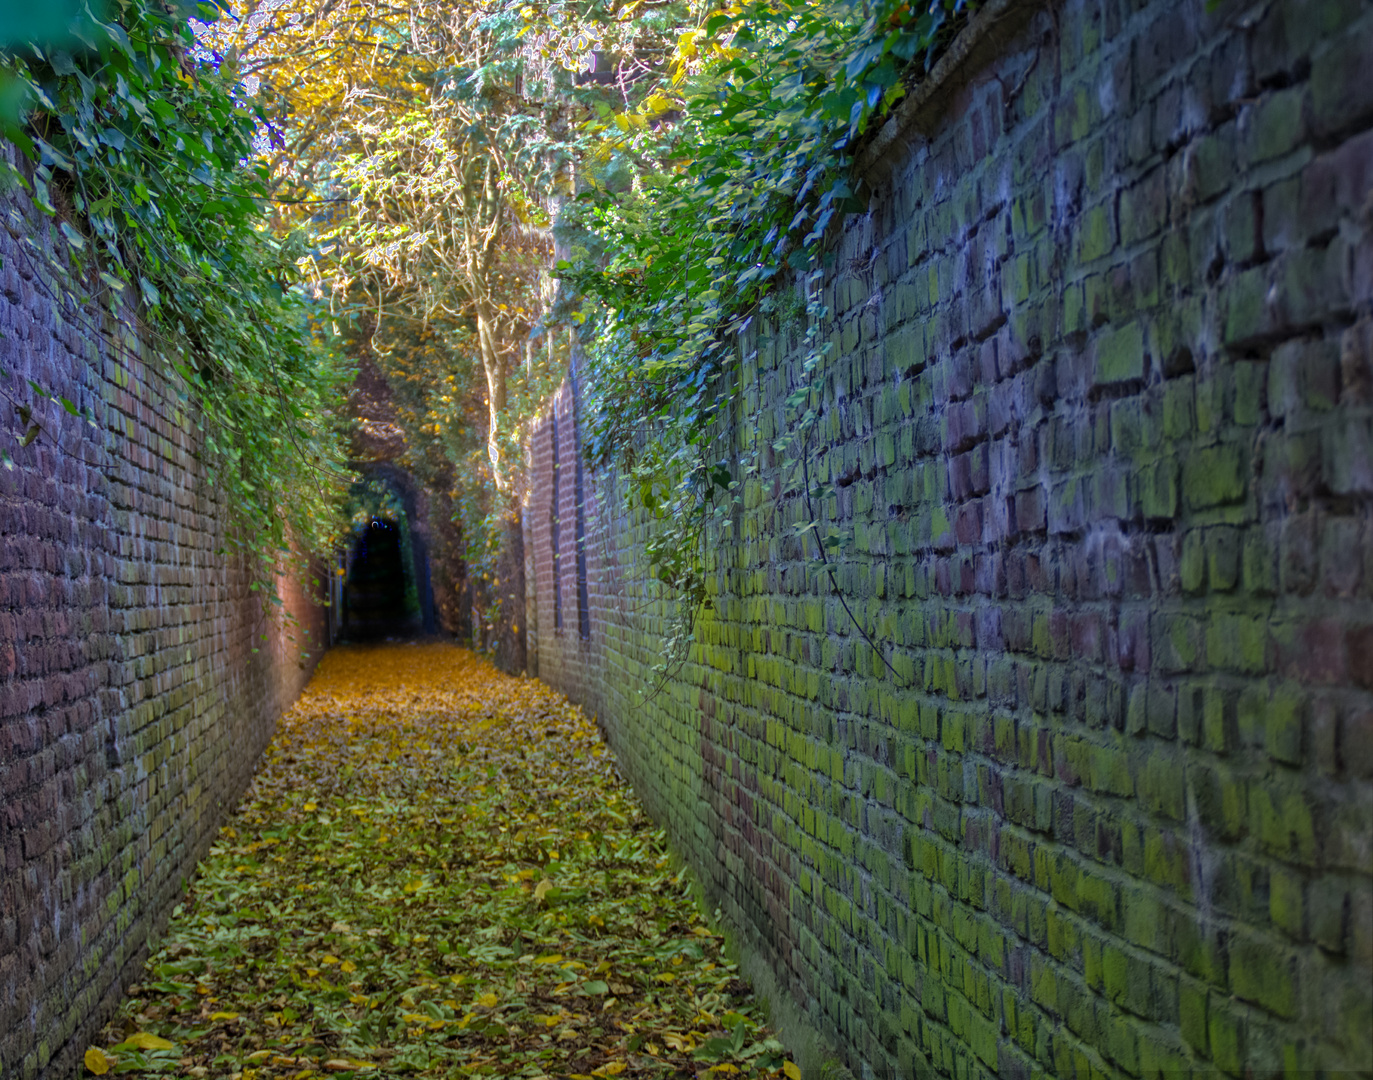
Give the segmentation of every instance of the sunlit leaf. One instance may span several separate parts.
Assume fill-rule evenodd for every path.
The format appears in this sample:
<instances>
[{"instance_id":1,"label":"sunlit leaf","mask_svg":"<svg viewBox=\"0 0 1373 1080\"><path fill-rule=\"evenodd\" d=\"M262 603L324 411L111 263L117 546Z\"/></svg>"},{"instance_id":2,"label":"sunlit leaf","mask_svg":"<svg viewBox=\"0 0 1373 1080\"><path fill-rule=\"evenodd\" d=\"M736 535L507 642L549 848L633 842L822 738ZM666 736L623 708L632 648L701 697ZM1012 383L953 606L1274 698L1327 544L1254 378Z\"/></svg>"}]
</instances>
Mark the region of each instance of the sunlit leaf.
<instances>
[{"instance_id":1,"label":"sunlit leaf","mask_svg":"<svg viewBox=\"0 0 1373 1080\"><path fill-rule=\"evenodd\" d=\"M174 1049L174 1044L169 1040L145 1031L140 1031L125 1039L122 1045L133 1049L150 1050L167 1050Z\"/></svg>"}]
</instances>

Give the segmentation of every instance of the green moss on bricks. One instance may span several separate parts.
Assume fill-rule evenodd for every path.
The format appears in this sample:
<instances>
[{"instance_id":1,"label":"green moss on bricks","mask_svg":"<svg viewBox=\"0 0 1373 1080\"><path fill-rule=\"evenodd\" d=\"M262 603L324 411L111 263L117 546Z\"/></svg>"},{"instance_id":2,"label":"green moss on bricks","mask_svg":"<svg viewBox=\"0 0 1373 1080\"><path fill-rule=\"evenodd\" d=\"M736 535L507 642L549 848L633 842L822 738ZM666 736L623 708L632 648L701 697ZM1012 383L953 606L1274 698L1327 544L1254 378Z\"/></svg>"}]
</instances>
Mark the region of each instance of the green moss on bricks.
<instances>
[{"instance_id":1,"label":"green moss on bricks","mask_svg":"<svg viewBox=\"0 0 1373 1080\"><path fill-rule=\"evenodd\" d=\"M1206 633L1206 652L1209 663L1215 668L1252 674L1257 674L1265 671L1268 636L1268 619L1262 616L1226 615L1216 614L1208 622Z\"/></svg>"},{"instance_id":2,"label":"green moss on bricks","mask_svg":"<svg viewBox=\"0 0 1373 1080\"><path fill-rule=\"evenodd\" d=\"M1300 874L1284 868L1278 868L1271 873L1269 884L1269 913L1274 925L1280 928L1291 938L1301 940L1304 932L1304 885Z\"/></svg>"},{"instance_id":3,"label":"green moss on bricks","mask_svg":"<svg viewBox=\"0 0 1373 1080\"><path fill-rule=\"evenodd\" d=\"M1077 235L1076 253L1078 261L1085 264L1101 258L1111 252L1116 246L1114 211L1113 205L1108 202L1093 207L1084 214Z\"/></svg>"},{"instance_id":4,"label":"green moss on bricks","mask_svg":"<svg viewBox=\"0 0 1373 1080\"><path fill-rule=\"evenodd\" d=\"M1250 788L1250 806L1254 832L1258 835L1264 847L1273 854L1298 861L1308 865L1313 864L1316 856L1315 825L1311 809L1302 793L1297 791L1273 791L1268 785L1256 784Z\"/></svg>"},{"instance_id":5,"label":"green moss on bricks","mask_svg":"<svg viewBox=\"0 0 1373 1080\"><path fill-rule=\"evenodd\" d=\"M1109 385L1140 380L1144 373L1144 339L1143 328L1137 321L1118 329L1105 332L1097 341L1094 370L1096 385Z\"/></svg>"},{"instance_id":6,"label":"green moss on bricks","mask_svg":"<svg viewBox=\"0 0 1373 1080\"><path fill-rule=\"evenodd\" d=\"M1230 951L1230 984L1235 996L1261 1005L1266 1009L1281 1016L1292 1017L1295 1013L1298 996L1291 956L1285 951L1246 933L1240 933L1232 941Z\"/></svg>"},{"instance_id":7,"label":"green moss on bricks","mask_svg":"<svg viewBox=\"0 0 1373 1080\"><path fill-rule=\"evenodd\" d=\"M1240 447L1233 445L1216 447L1205 447L1194 450L1185 461L1183 475L1183 497L1189 508L1204 509L1233 502L1243 498L1245 491L1242 453Z\"/></svg>"}]
</instances>

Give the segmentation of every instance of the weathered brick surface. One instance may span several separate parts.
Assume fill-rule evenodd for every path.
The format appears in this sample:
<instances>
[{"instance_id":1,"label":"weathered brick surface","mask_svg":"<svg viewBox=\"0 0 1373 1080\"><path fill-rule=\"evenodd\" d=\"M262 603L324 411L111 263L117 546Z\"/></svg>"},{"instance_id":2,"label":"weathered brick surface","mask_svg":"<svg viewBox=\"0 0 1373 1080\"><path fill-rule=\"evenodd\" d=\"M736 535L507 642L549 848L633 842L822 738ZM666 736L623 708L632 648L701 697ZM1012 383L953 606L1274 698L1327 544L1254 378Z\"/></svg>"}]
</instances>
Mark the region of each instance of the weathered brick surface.
<instances>
[{"instance_id":1,"label":"weathered brick surface","mask_svg":"<svg viewBox=\"0 0 1373 1080\"><path fill-rule=\"evenodd\" d=\"M767 453L731 532L710 538L713 596L691 662L652 695L664 610L643 586L644 523L625 518L615 477L599 477L589 522L591 639L549 633L551 579L541 570L536 592L538 672L596 709L627 771L749 947L772 967L813 1026L861 1076L1142 1076L1373 1068L1373 232L1373 6L1350 0L1279 0L1253 7L1170 0L1068 0L1018 9L1024 21L991 58L974 56L952 73L877 183L870 212L846 222L823 291L832 316L822 421L805 454L814 478L837 485L820 513L849 535L835 577L877 652L861 637L792 529L807 513L785 486L795 467ZM797 327L763 327L742 351L739 404L721 453L770 443L786 426L781 403L797 378ZM549 487L544 427L535 433L535 500ZM531 559L549 558L534 512Z\"/></svg>"},{"instance_id":2,"label":"weathered brick surface","mask_svg":"<svg viewBox=\"0 0 1373 1080\"><path fill-rule=\"evenodd\" d=\"M5 387L20 400L33 400L25 381L30 378L95 414L95 428L47 405L34 410L57 436L19 449L16 420L0 428L0 442L16 461L13 470L0 469L0 1076L16 1079L77 1076L88 1037L108 1016L216 830L220 817L239 797L280 713L308 677L297 650L263 615L243 570L225 555L224 517L197 458L193 427L174 385L98 312L55 302L20 238L47 236L44 220L13 199L0 206L11 231L0 233L0 365L10 373ZM288 607L301 617L300 633L320 639L323 617L292 583L281 582Z\"/></svg>"},{"instance_id":3,"label":"weathered brick surface","mask_svg":"<svg viewBox=\"0 0 1373 1080\"><path fill-rule=\"evenodd\" d=\"M592 650L593 620L606 618L607 605L622 606L623 600L607 593L602 567L607 563L601 543L607 538L603 528L591 535L598 518L600 501L583 459L579 478L578 401L574 380L568 380L557 390L547 416L533 428L528 447L531 483L523 514L527 584L525 598L526 644L530 672L557 686L577 700L588 700L597 670ZM591 588L600 586L599 602L593 602Z\"/></svg>"}]
</instances>

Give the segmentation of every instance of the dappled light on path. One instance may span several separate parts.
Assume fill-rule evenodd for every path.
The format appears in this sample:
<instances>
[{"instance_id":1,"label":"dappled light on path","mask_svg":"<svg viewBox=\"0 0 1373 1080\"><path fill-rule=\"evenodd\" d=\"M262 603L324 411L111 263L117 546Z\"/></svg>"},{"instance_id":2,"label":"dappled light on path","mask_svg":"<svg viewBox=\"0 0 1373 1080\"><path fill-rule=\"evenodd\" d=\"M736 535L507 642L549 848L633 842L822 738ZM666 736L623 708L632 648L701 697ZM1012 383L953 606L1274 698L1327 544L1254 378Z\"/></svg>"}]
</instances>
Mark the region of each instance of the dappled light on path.
<instances>
[{"instance_id":1,"label":"dappled light on path","mask_svg":"<svg viewBox=\"0 0 1373 1080\"><path fill-rule=\"evenodd\" d=\"M588 717L540 682L504 676L469 652L446 644L339 648L326 655L306 692L286 717L240 810L226 825L120 1016L85 1056L88 1071L255 1080L323 1075L522 1076L799 1075L761 1025L760 1011L695 906L687 876L670 863L662 838L614 771L613 758Z\"/></svg>"}]
</instances>

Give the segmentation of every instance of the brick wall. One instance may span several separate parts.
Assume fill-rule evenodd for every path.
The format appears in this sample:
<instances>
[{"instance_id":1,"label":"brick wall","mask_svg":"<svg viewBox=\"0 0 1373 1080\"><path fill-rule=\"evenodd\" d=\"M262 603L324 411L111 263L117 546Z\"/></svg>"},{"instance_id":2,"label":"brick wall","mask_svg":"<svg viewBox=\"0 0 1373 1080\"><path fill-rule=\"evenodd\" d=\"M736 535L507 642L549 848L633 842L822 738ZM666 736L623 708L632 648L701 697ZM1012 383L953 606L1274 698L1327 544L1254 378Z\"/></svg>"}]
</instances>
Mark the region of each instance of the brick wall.
<instances>
[{"instance_id":1,"label":"brick wall","mask_svg":"<svg viewBox=\"0 0 1373 1080\"><path fill-rule=\"evenodd\" d=\"M201 471L185 405L166 376L99 312L54 302L23 239L47 242L47 224L26 205L9 198L0 207L8 231L0 231L0 366L10 373L4 387L21 400L31 400L26 378L94 413L94 428L49 406L34 410L55 435L20 449L17 419L0 426L0 443L14 458L13 470L0 468L0 1077L75 1077L88 1039L113 1009L219 825L244 788L279 715L309 675L299 653L326 634L323 617L294 582L279 582L288 609L300 616L297 645L266 619L241 567L225 556L224 516Z\"/></svg>"},{"instance_id":2,"label":"brick wall","mask_svg":"<svg viewBox=\"0 0 1373 1080\"><path fill-rule=\"evenodd\" d=\"M596 476L588 514L590 638L571 636L568 575L562 572L563 634L550 633L550 423L536 430L528 555L537 564L538 673L595 709L626 770L735 929L747 957L770 973L806 1026L861 1076L1139 1077L1211 1069L1227 1074L1373 1068L1373 79L1373 5L1345 0L1279 0L1252 6L1159 0L991 4L867 156L871 210L844 223L822 294L832 314L822 420L805 453L815 480L837 485L819 516L848 535L835 576L867 643L792 530L807 511L784 492L796 466L767 452L732 531L710 538L713 598L690 662L654 694L665 606L645 584L643 522L626 516L615 476ZM759 326L741 350L736 411L720 442L735 457L787 429L781 402L797 380L797 326ZM558 400L560 522L567 527L568 393Z\"/></svg>"},{"instance_id":3,"label":"brick wall","mask_svg":"<svg viewBox=\"0 0 1373 1080\"><path fill-rule=\"evenodd\" d=\"M604 635L604 619L625 606L604 571L609 564L605 547L611 536L600 519L602 500L580 451L578 431L579 396L576 379L571 377L557 390L546 417L534 425L528 444L528 469L531 480L521 519L524 533L526 647L529 671L580 701L587 701L599 676L601 651L593 646Z\"/></svg>"}]
</instances>

